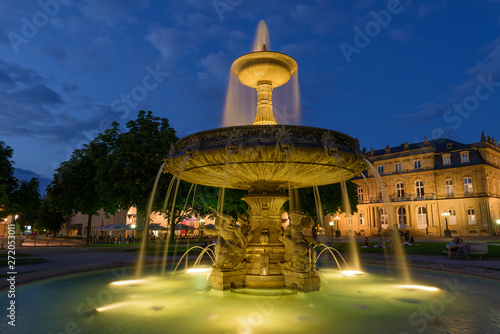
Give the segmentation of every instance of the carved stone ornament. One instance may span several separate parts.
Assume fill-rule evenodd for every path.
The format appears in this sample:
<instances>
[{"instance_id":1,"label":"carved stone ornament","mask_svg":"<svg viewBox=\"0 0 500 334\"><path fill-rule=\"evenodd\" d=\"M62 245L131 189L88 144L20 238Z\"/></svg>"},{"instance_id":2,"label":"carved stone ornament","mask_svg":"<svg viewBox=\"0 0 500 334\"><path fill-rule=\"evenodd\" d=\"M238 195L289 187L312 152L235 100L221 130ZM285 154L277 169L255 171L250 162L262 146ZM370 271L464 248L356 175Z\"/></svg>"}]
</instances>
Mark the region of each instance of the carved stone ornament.
<instances>
[{"instance_id":1,"label":"carved stone ornament","mask_svg":"<svg viewBox=\"0 0 500 334\"><path fill-rule=\"evenodd\" d=\"M338 151L338 149L336 145L337 141L335 137L333 136L331 132L324 132L322 136L321 141L325 150L325 153L330 156L334 156Z\"/></svg>"},{"instance_id":2,"label":"carved stone ornament","mask_svg":"<svg viewBox=\"0 0 500 334\"><path fill-rule=\"evenodd\" d=\"M241 143L242 139L242 135L240 130L236 129L234 129L230 134L228 138L226 143L226 147L227 151L233 153L231 154L235 154L238 153Z\"/></svg>"},{"instance_id":3,"label":"carved stone ornament","mask_svg":"<svg viewBox=\"0 0 500 334\"><path fill-rule=\"evenodd\" d=\"M293 143L290 132L284 127L279 127L276 136L276 145L280 150L283 154L284 153L291 150L293 145Z\"/></svg>"}]
</instances>

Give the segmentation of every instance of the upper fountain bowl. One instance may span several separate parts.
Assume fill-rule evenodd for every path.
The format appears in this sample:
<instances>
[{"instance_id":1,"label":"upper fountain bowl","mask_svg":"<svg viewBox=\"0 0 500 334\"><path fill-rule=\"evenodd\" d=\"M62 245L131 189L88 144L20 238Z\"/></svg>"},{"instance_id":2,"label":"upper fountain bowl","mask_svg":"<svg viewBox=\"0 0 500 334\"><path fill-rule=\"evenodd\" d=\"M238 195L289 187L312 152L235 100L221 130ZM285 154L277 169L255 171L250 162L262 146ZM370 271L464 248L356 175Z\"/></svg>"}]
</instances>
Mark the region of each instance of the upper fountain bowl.
<instances>
[{"instance_id":1,"label":"upper fountain bowl","mask_svg":"<svg viewBox=\"0 0 500 334\"><path fill-rule=\"evenodd\" d=\"M255 89L260 82L268 82L272 83L272 87L275 88L285 84L297 70L297 62L291 57L282 53L266 51L258 51L243 55L234 61L231 68L232 73L245 85Z\"/></svg>"}]
</instances>

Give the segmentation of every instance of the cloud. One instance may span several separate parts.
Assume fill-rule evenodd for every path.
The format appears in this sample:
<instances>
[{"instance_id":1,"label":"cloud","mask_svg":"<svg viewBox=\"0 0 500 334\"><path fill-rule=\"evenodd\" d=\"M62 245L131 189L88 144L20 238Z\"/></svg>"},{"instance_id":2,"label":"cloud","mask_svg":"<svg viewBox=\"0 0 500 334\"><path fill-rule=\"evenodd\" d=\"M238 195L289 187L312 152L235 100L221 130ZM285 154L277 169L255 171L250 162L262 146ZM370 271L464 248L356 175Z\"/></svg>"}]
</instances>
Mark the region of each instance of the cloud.
<instances>
[{"instance_id":1,"label":"cloud","mask_svg":"<svg viewBox=\"0 0 500 334\"><path fill-rule=\"evenodd\" d=\"M51 182L51 179L50 179L30 170L19 168L15 168L14 175L18 180L23 181L29 181L33 178L37 178L39 180L40 184L40 192L44 194L47 187Z\"/></svg>"},{"instance_id":2,"label":"cloud","mask_svg":"<svg viewBox=\"0 0 500 334\"><path fill-rule=\"evenodd\" d=\"M43 105L54 105L63 103L61 96L57 93L43 84L42 83L38 83L19 90L13 94L10 95L14 98L25 101L29 103L37 103Z\"/></svg>"},{"instance_id":3,"label":"cloud","mask_svg":"<svg viewBox=\"0 0 500 334\"><path fill-rule=\"evenodd\" d=\"M194 41L195 39L195 34L190 32L183 31L172 28L164 28L152 27L150 34L146 38L162 55L165 61L169 62L173 62L179 58L185 53L195 45Z\"/></svg>"},{"instance_id":4,"label":"cloud","mask_svg":"<svg viewBox=\"0 0 500 334\"><path fill-rule=\"evenodd\" d=\"M110 26L113 26L121 21L125 21L129 23L134 23L138 20L133 16L133 7L144 7L148 5L149 1L119 0L86 0L79 8L84 14L93 19L105 22Z\"/></svg>"},{"instance_id":5,"label":"cloud","mask_svg":"<svg viewBox=\"0 0 500 334\"><path fill-rule=\"evenodd\" d=\"M490 77L495 82L500 81L500 36L490 43L483 49L489 50L488 54L478 63L465 71L468 79L453 87L433 101L416 106L417 112L398 116L404 121L411 122L426 122L430 118L443 115L448 110L452 108L456 104L461 104L467 96L474 96L476 87L483 83L477 78L482 78L488 82Z\"/></svg>"},{"instance_id":6,"label":"cloud","mask_svg":"<svg viewBox=\"0 0 500 334\"><path fill-rule=\"evenodd\" d=\"M49 87L48 80L33 70L10 64L0 60L0 116L0 124L8 124L8 126L0 127L0 136L11 137L29 137L36 138L41 142L54 144L87 142L95 137L97 133L101 132L115 120L119 120L119 116L111 110L111 106L99 105L92 105L89 97L73 97L67 94L63 100L60 93ZM62 91L70 93L78 89L77 85L68 83L62 85Z\"/></svg>"}]
</instances>

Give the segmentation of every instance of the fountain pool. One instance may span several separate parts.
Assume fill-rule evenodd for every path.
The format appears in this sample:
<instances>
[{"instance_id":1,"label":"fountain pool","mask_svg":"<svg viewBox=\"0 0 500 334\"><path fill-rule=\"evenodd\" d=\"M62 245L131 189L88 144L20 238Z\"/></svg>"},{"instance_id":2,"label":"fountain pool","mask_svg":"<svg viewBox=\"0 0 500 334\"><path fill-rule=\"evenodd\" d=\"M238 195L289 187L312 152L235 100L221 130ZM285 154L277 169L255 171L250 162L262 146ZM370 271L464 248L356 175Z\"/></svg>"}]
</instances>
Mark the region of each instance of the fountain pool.
<instances>
[{"instance_id":1,"label":"fountain pool","mask_svg":"<svg viewBox=\"0 0 500 334\"><path fill-rule=\"evenodd\" d=\"M500 297L498 282L471 277L421 270L412 270L413 281L425 286L434 285L438 290L402 287L399 280L391 268L372 266L365 268L365 274L351 276L323 265L321 291L306 294L293 292L289 290L240 290L225 292L209 289L210 283L206 275L211 271L201 270L193 272L179 271L173 279L147 275L148 267L143 278L136 280L131 267L60 277L18 287L16 299L18 326L7 328L6 320L0 324L0 332L31 334L90 333L314 333L497 333L500 329L499 303Z\"/></svg>"}]
</instances>

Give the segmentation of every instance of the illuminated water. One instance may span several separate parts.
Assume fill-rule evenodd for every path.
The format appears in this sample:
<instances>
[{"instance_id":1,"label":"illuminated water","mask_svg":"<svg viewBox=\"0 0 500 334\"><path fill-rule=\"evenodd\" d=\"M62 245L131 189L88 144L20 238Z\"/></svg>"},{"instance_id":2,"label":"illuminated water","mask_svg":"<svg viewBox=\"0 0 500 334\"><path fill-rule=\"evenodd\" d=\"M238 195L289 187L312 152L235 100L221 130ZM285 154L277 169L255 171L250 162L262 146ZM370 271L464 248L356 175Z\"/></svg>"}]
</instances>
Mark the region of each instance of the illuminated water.
<instances>
[{"instance_id":1,"label":"illuminated water","mask_svg":"<svg viewBox=\"0 0 500 334\"><path fill-rule=\"evenodd\" d=\"M394 272L386 268L374 266L367 269L368 273L362 275L344 276L337 270L322 268L321 273L325 280L322 284L321 291L306 294L277 291L264 291L259 295L247 295L248 291L225 293L206 289L207 271L192 273L181 272L172 279L149 277L128 284L114 285L110 283L134 278L133 269L117 269L63 277L18 287L16 296L17 314L17 325L14 329L2 321L0 327L2 333L182 333L412 333L498 333L500 329L500 290L496 281L460 276L448 273L433 273L426 271L413 271L414 282L424 285L436 286L440 290L434 291L401 288ZM100 312L91 311L99 307Z\"/></svg>"}]
</instances>

